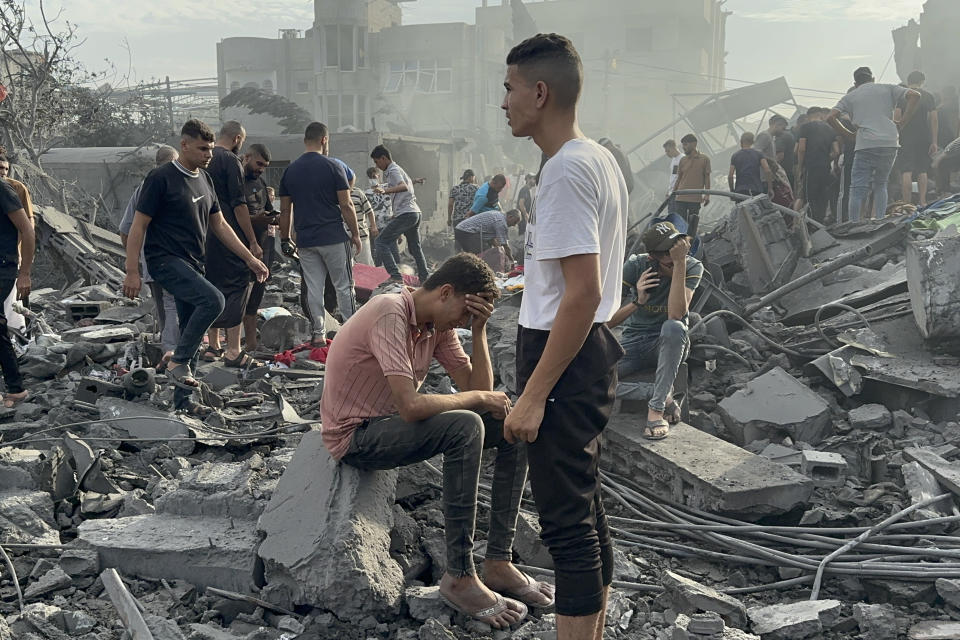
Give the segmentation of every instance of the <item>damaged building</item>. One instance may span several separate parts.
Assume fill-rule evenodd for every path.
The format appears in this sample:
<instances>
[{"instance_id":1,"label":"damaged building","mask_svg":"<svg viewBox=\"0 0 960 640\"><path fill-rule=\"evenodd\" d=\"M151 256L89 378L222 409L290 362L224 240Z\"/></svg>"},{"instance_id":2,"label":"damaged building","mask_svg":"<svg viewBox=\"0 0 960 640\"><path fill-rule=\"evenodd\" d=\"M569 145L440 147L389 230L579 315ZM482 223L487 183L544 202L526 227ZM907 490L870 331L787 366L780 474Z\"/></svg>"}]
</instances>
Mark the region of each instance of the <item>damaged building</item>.
<instances>
[{"instance_id":1,"label":"damaged building","mask_svg":"<svg viewBox=\"0 0 960 640\"><path fill-rule=\"evenodd\" d=\"M923 5L923 11L917 20L911 19L908 24L893 31L893 38L895 46L895 61L897 74L904 83L911 71L920 70L926 75L927 83L931 90L940 91L949 86L960 87L960 72L954 63L960 55L960 45L955 36L960 25L960 5L952 0L927 0Z\"/></svg>"}]
</instances>

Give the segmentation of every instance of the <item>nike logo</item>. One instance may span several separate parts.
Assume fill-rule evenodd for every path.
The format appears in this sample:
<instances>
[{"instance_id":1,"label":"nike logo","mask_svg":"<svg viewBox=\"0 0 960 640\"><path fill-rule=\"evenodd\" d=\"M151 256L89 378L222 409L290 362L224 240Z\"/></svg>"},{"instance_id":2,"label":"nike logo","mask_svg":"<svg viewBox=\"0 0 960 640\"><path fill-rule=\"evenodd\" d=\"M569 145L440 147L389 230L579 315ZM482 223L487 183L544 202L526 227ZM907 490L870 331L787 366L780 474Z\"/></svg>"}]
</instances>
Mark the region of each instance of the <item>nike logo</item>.
<instances>
[{"instance_id":1,"label":"nike logo","mask_svg":"<svg viewBox=\"0 0 960 640\"><path fill-rule=\"evenodd\" d=\"M195 203L196 203L201 200L206 196L202 195L194 198L192 198L192 202Z\"/></svg>"}]
</instances>

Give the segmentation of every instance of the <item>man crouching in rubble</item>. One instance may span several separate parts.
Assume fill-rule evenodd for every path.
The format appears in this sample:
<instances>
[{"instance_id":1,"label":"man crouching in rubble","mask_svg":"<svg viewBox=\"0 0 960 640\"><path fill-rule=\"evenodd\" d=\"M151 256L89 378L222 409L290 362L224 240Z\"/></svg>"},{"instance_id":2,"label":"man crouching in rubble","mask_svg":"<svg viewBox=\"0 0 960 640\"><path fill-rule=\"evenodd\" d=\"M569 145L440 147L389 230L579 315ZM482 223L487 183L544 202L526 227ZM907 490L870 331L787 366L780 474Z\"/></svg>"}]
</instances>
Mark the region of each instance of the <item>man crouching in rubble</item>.
<instances>
[{"instance_id":1,"label":"man crouching in rubble","mask_svg":"<svg viewBox=\"0 0 960 640\"><path fill-rule=\"evenodd\" d=\"M487 345L486 325L499 292L492 270L475 255L460 254L449 259L416 290L405 288L399 293L373 297L341 329L329 350L321 407L323 441L333 458L362 469L390 469L419 462L443 453L443 489L447 569L439 585L441 595L450 607L497 628L506 628L525 619L529 606L546 607L553 604L553 586L533 580L512 566L512 544L527 468L522 446L505 442L502 423L513 403L504 393L493 391L493 373ZM498 449L493 481L491 513L483 583L477 578L472 557L482 449ZM452 394L417 393L434 358L444 367L461 392ZM467 358L455 330L460 327L472 328L473 358Z\"/></svg>"},{"instance_id":2,"label":"man crouching in rubble","mask_svg":"<svg viewBox=\"0 0 960 640\"><path fill-rule=\"evenodd\" d=\"M648 402L648 413L644 436L654 441L667 437L670 425L680 421L679 409L671 397L673 384L689 348L687 317L690 303L703 273L702 262L688 255L691 245L689 237L682 234L669 222L658 222L644 233L642 240L649 255L631 255L623 269L624 299L631 300L616 312L607 325L612 328L624 324L621 342L626 354L619 364L618 374L621 379L644 369L657 368L653 392Z\"/></svg>"}]
</instances>

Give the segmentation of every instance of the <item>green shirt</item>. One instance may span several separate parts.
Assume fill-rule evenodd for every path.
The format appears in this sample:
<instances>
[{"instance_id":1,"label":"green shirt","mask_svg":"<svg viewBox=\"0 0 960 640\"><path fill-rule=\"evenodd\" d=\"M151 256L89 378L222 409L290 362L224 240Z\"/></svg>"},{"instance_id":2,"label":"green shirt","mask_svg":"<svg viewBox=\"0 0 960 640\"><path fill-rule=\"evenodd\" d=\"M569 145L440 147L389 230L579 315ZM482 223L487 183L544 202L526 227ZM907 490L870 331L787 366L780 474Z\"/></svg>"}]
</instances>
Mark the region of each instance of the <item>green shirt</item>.
<instances>
[{"instance_id":1,"label":"green shirt","mask_svg":"<svg viewBox=\"0 0 960 640\"><path fill-rule=\"evenodd\" d=\"M672 278L660 276L660 281L658 287L650 291L650 296L647 302L641 305L623 323L623 338L627 339L630 335L659 333L663 324L668 318L668 300ZM644 271L655 265L646 254L635 254L626 261L623 270L623 300L628 301L636 300L637 296L636 284ZM694 292L698 288L703 272L703 264L693 257L686 256L686 288Z\"/></svg>"}]
</instances>

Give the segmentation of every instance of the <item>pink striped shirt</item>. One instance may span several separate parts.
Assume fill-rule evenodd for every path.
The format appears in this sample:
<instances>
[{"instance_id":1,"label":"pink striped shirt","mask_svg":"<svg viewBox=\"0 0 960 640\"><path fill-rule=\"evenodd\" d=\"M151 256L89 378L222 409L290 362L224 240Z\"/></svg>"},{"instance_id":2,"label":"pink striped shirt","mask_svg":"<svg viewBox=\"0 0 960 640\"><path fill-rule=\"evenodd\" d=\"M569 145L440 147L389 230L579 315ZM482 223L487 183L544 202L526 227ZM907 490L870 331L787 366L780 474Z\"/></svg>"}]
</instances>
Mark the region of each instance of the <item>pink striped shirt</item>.
<instances>
[{"instance_id":1,"label":"pink striped shirt","mask_svg":"<svg viewBox=\"0 0 960 640\"><path fill-rule=\"evenodd\" d=\"M434 357L450 374L470 363L454 330L439 332L418 330L413 298L410 290L404 289L400 294L384 294L374 297L346 322L333 341L328 354L321 404L322 434L324 443L334 459L339 460L346 454L354 431L365 419L395 414L397 410L386 376L400 376L411 378L419 390Z\"/></svg>"}]
</instances>

